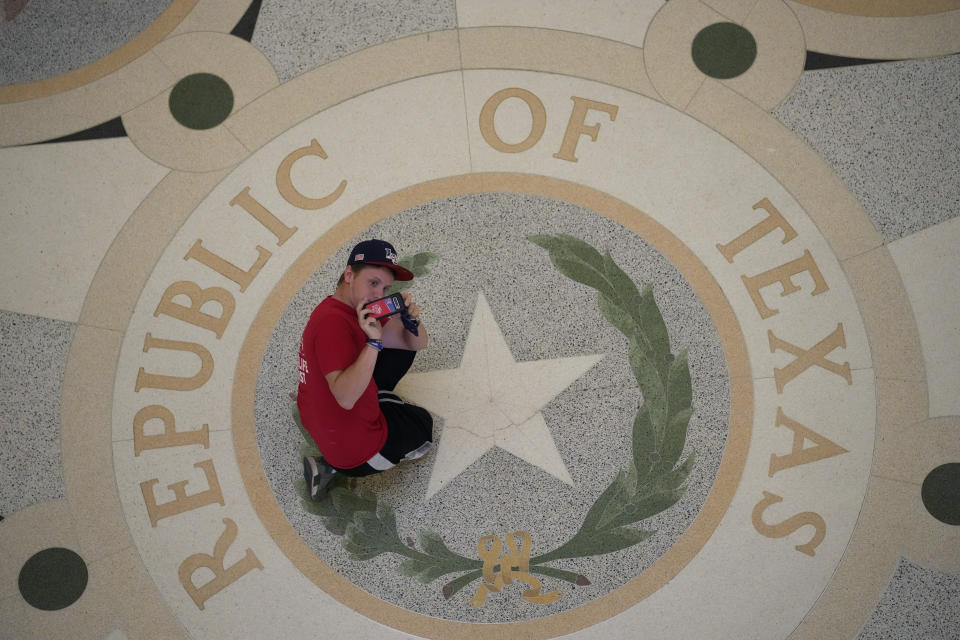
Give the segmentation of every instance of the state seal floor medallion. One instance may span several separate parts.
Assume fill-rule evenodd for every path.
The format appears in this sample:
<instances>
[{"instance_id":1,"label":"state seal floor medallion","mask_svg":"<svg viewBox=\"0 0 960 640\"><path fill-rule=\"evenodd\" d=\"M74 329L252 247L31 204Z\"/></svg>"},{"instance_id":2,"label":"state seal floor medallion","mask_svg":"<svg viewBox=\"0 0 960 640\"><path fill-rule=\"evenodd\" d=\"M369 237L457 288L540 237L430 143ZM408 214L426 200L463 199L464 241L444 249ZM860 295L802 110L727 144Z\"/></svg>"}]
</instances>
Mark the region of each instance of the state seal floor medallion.
<instances>
[{"instance_id":1,"label":"state seal floor medallion","mask_svg":"<svg viewBox=\"0 0 960 640\"><path fill-rule=\"evenodd\" d=\"M35 2L7 2L0 37L11 63L0 91L0 177L8 221L0 238L8 284L0 292L0 417L0 607L3 637L150 638L637 638L953 638L960 631L957 490L960 341L951 314L959 303L955 169L960 116L955 93L960 9L953 0L923 2L644 0L632 6L458 0L338 7L292 1L196 0L104 13L100 5L75 15ZM336 481L324 501L305 501L299 456L316 450L299 428L288 395L297 388L297 346L309 312L333 288L351 245L372 236L389 240L416 277L409 285L432 339L396 392L432 412L435 439L430 453L374 477Z\"/></svg>"}]
</instances>

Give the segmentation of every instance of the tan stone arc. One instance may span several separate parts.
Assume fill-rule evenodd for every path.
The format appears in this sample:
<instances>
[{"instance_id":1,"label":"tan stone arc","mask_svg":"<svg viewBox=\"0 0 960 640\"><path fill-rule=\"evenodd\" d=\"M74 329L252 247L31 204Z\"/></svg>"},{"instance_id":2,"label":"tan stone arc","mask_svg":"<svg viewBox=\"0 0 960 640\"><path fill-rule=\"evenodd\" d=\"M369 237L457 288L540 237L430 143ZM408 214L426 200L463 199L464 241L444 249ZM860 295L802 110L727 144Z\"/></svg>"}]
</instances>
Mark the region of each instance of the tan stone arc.
<instances>
[{"instance_id":1,"label":"tan stone arc","mask_svg":"<svg viewBox=\"0 0 960 640\"><path fill-rule=\"evenodd\" d=\"M933 517L924 505L920 490L928 474L941 465L960 461L960 416L945 416L925 420L909 427L899 443L897 467L904 481L913 484L916 489L912 508L905 518L907 525L907 535L904 543L903 556L921 566L946 573L960 573L960 527L942 522Z\"/></svg>"},{"instance_id":2,"label":"tan stone arc","mask_svg":"<svg viewBox=\"0 0 960 640\"><path fill-rule=\"evenodd\" d=\"M97 61L73 71L40 81L0 87L0 146L31 143L52 139L93 126L114 118L160 93L171 85L170 72L152 52L153 48L164 39L185 32L202 30L229 33L249 6L249 0L175 0L156 21L124 45Z\"/></svg>"},{"instance_id":3,"label":"tan stone arc","mask_svg":"<svg viewBox=\"0 0 960 640\"><path fill-rule=\"evenodd\" d=\"M65 371L61 402L61 451L67 507L78 551L88 565L89 581L82 607L70 607L57 617L28 609L25 613L29 629L48 629L49 637L84 636L104 636L119 624L126 627L130 638L144 638L156 633L172 638L184 637L181 625L161 597L133 545L120 504L113 467L110 426L117 359L120 351L122 333L80 325L72 341Z\"/></svg>"},{"instance_id":4,"label":"tan stone arc","mask_svg":"<svg viewBox=\"0 0 960 640\"><path fill-rule=\"evenodd\" d=\"M943 464L960 462L960 415L933 418L911 426L910 435L914 438L908 443L912 450L901 451L907 459L905 475L917 487L912 512L906 516L910 526L905 542L903 554L909 560L924 567L946 573L960 573L960 526L946 524L933 517L923 504L920 488L928 473Z\"/></svg>"},{"instance_id":5,"label":"tan stone arc","mask_svg":"<svg viewBox=\"0 0 960 640\"><path fill-rule=\"evenodd\" d=\"M794 13L781 0L758 2L741 24L753 35L757 44L757 58L751 68L741 75L721 82L764 109L772 110L790 95L803 73L806 60L806 46L802 28Z\"/></svg>"},{"instance_id":6,"label":"tan stone arc","mask_svg":"<svg viewBox=\"0 0 960 640\"><path fill-rule=\"evenodd\" d=\"M524 637L533 640L551 638L589 627L625 610L656 591L682 570L704 546L730 505L745 464L753 422L753 388L746 346L739 323L722 290L701 261L663 226L630 205L587 187L553 178L526 174L479 173L440 179L406 188L368 204L324 234L294 262L264 302L243 343L234 378L232 413L234 443L243 482L255 510L274 541L301 572L330 595L362 615L405 632L440 640L452 637L481 640L493 637ZM423 616L386 603L353 585L316 556L293 529L276 500L262 467L256 435L254 401L257 374L269 336L290 300L322 262L357 233L392 214L425 202L462 193L512 192L534 194L563 200L607 216L638 234L675 265L693 287L710 314L722 342L731 378L731 410L728 436L716 482L696 519L674 546L641 575L606 596L568 612L532 621L507 624L470 624Z\"/></svg>"},{"instance_id":7,"label":"tan stone arc","mask_svg":"<svg viewBox=\"0 0 960 640\"><path fill-rule=\"evenodd\" d=\"M589 79L632 91L656 99L660 99L649 79L644 65L643 50L637 47L605 39L569 32L526 27L476 27L459 30L462 69L468 70L493 68L557 73Z\"/></svg>"},{"instance_id":8,"label":"tan stone arc","mask_svg":"<svg viewBox=\"0 0 960 640\"><path fill-rule=\"evenodd\" d=\"M910 59L953 54L960 50L960 9L954 8L946 12L902 17L881 17L854 15L829 11L792 0L786 1L801 23L809 50L834 55L870 59Z\"/></svg>"},{"instance_id":9,"label":"tan stone arc","mask_svg":"<svg viewBox=\"0 0 960 640\"><path fill-rule=\"evenodd\" d=\"M114 72L148 51L158 42L170 34L176 26L182 22L201 0L172 0L170 6L149 26L120 47L102 58L77 69L47 79L11 85L0 86L0 104L30 100L63 92L89 83Z\"/></svg>"},{"instance_id":10,"label":"tan stone arc","mask_svg":"<svg viewBox=\"0 0 960 640\"><path fill-rule=\"evenodd\" d=\"M903 380L923 384L922 397L925 402L927 397L925 367L917 326L909 300L898 271L887 247L879 247L861 255L850 257L841 261L849 281L857 283L853 289L866 327L871 348L873 365L878 379L893 380Z\"/></svg>"},{"instance_id":11,"label":"tan stone arc","mask_svg":"<svg viewBox=\"0 0 960 640\"><path fill-rule=\"evenodd\" d=\"M36 503L6 516L0 527L0 599L13 598L22 598L17 586L18 575L24 563L35 553L49 547L61 547L81 552L69 504L65 498Z\"/></svg>"},{"instance_id":12,"label":"tan stone arc","mask_svg":"<svg viewBox=\"0 0 960 640\"><path fill-rule=\"evenodd\" d=\"M864 17L905 17L941 13L960 9L960 0L794 0L798 3L826 11Z\"/></svg>"},{"instance_id":13,"label":"tan stone arc","mask_svg":"<svg viewBox=\"0 0 960 640\"><path fill-rule=\"evenodd\" d=\"M695 0L671 0L659 11L650 25L644 41L644 60L648 76L658 94L669 104L684 111L705 81L719 82L736 91L750 101L767 110L774 108L788 95L799 80L804 67L806 52L803 32L795 15L782 0L767 0L755 3L747 12L747 5L739 2L714 2ZM711 80L696 66L691 53L693 40L701 30L711 25L732 20L749 31L757 43L757 57L752 66L739 76L723 80ZM730 18L720 12L736 8L735 15L743 15L742 20Z\"/></svg>"},{"instance_id":14,"label":"tan stone arc","mask_svg":"<svg viewBox=\"0 0 960 640\"><path fill-rule=\"evenodd\" d=\"M123 332L126 328L143 287L163 251L178 229L207 194L227 175L227 171L194 174L171 172L151 192L125 223L104 257L94 277L82 307L79 320L81 326L97 327ZM114 373L117 365L113 362L109 364ZM97 366L104 367L109 363L99 362Z\"/></svg>"},{"instance_id":15,"label":"tan stone arc","mask_svg":"<svg viewBox=\"0 0 960 640\"><path fill-rule=\"evenodd\" d=\"M685 112L724 136L752 157L793 195L830 245L837 258L841 260L867 252L882 245L883 241L862 206L848 190L840 179L818 155L784 126L755 104L717 81L707 79L690 102Z\"/></svg>"},{"instance_id":16,"label":"tan stone arc","mask_svg":"<svg viewBox=\"0 0 960 640\"><path fill-rule=\"evenodd\" d=\"M356 96L386 85L410 79L459 69L459 51L456 31L443 31L406 37L356 52L299 76L263 96L236 112L222 125L250 151L258 149L275 136L312 115Z\"/></svg>"},{"instance_id":17,"label":"tan stone arc","mask_svg":"<svg viewBox=\"0 0 960 640\"><path fill-rule=\"evenodd\" d=\"M687 112L734 142L764 166L795 198L818 227L841 262L863 318L877 378L878 433L869 488L854 532L832 581L790 639L834 637L853 637L872 611L883 592L903 550L912 503L910 486L899 480L891 449L903 430L926 417L926 380L916 324L901 280L889 253L860 204L816 154L773 118L764 118L760 109L719 82L707 80L691 102ZM881 392L895 386L895 398L879 396Z\"/></svg>"},{"instance_id":18,"label":"tan stone arc","mask_svg":"<svg viewBox=\"0 0 960 640\"><path fill-rule=\"evenodd\" d=\"M182 78L197 73L211 73L221 78L229 85L233 95L235 113L259 96L268 92L279 84L275 71L267 58L248 42L227 34L212 32L192 32L165 40L153 49L152 54L160 58L173 76L161 93L123 115L123 122L129 137L141 152L159 164L175 169L194 172L212 171L235 165L247 157L249 150L228 128L229 116L224 123L205 130L190 129L177 122L170 111L169 98L173 86Z\"/></svg>"},{"instance_id":19,"label":"tan stone arc","mask_svg":"<svg viewBox=\"0 0 960 640\"><path fill-rule=\"evenodd\" d=\"M871 475L867 493L856 527L833 577L816 603L788 640L821 640L825 638L853 638L872 612L884 592L897 565L909 527L908 518L913 502L914 487L908 484Z\"/></svg>"}]
</instances>

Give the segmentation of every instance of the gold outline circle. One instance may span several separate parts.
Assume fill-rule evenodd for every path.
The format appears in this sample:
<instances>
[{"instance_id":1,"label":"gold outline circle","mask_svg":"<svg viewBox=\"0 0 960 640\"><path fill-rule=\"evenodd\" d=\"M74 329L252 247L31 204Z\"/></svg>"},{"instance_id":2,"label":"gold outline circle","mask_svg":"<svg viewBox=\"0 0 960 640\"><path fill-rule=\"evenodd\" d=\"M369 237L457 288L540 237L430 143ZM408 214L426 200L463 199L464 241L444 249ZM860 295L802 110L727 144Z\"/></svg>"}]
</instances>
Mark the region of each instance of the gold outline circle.
<instances>
[{"instance_id":1,"label":"gold outline circle","mask_svg":"<svg viewBox=\"0 0 960 640\"><path fill-rule=\"evenodd\" d=\"M306 577L334 598L364 616L407 633L435 639L459 638L482 640L509 632L533 640L551 638L591 626L622 612L662 587L685 567L706 543L729 507L743 471L751 437L753 416L753 389L745 341L737 318L715 279L692 251L667 229L631 205L586 186L552 178L528 174L488 173L443 178L407 187L364 206L321 236L293 263L266 298L251 326L239 354L232 395L233 438L240 474L254 510L278 547ZM637 233L669 260L694 287L717 328L727 359L731 385L731 404L728 437L715 483L694 522L665 555L632 581L597 600L560 614L518 623L478 624L438 619L415 613L386 602L353 585L314 554L289 523L270 488L260 460L255 427L254 400L257 375L269 337L289 301L321 263L357 233L396 212L437 199L464 193L515 192L561 199L605 215Z\"/></svg>"}]
</instances>

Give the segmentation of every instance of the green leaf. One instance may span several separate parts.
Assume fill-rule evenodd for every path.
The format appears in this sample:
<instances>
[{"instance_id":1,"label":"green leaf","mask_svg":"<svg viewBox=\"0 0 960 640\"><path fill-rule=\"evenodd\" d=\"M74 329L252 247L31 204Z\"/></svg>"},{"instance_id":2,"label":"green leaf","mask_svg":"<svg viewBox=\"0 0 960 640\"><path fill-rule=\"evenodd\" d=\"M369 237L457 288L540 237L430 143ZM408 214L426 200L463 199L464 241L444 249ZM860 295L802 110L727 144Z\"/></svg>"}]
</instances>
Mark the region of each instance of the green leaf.
<instances>
[{"instance_id":1,"label":"green leaf","mask_svg":"<svg viewBox=\"0 0 960 640\"><path fill-rule=\"evenodd\" d=\"M566 234L558 234L553 236L545 235L538 235L528 236L529 240L553 253L567 254L587 264L593 269L599 272L603 271L603 259L599 252L588 243L576 237Z\"/></svg>"},{"instance_id":2,"label":"green leaf","mask_svg":"<svg viewBox=\"0 0 960 640\"><path fill-rule=\"evenodd\" d=\"M362 525L355 521L347 524L343 545L346 550L357 560L367 560L376 556L385 551L376 546L368 535L362 530Z\"/></svg>"},{"instance_id":3,"label":"green leaf","mask_svg":"<svg viewBox=\"0 0 960 640\"><path fill-rule=\"evenodd\" d=\"M662 456L663 462L666 468L672 467L679 458L682 453L685 442L689 421L692 415L692 409L688 408L680 411L672 416L666 430L662 447Z\"/></svg>"},{"instance_id":4,"label":"green leaf","mask_svg":"<svg viewBox=\"0 0 960 640\"><path fill-rule=\"evenodd\" d=\"M378 538L382 535L383 531L382 523L375 513L364 511L357 511L354 516L353 523L359 533L371 539Z\"/></svg>"},{"instance_id":5,"label":"green leaf","mask_svg":"<svg viewBox=\"0 0 960 640\"><path fill-rule=\"evenodd\" d=\"M418 558L409 558L400 565L399 570L405 575L415 578L424 583L428 583L441 576L456 570L448 568L430 559Z\"/></svg>"},{"instance_id":6,"label":"green leaf","mask_svg":"<svg viewBox=\"0 0 960 640\"><path fill-rule=\"evenodd\" d=\"M383 535L387 535L399 541L399 536L397 532L395 515L391 507L387 504L383 503L379 503L377 507L376 516L380 524L381 530Z\"/></svg>"},{"instance_id":7,"label":"green leaf","mask_svg":"<svg viewBox=\"0 0 960 640\"><path fill-rule=\"evenodd\" d=\"M412 256L399 260L398 264L408 269L413 273L415 278L417 278L429 275L430 271L426 267L438 258L435 254L428 252L421 252ZM414 284L413 280L409 281L396 281L391 285L390 292L397 293L409 288Z\"/></svg>"},{"instance_id":8,"label":"green leaf","mask_svg":"<svg viewBox=\"0 0 960 640\"><path fill-rule=\"evenodd\" d=\"M686 349L682 349L669 364L667 380L667 389L669 408L669 413L672 415L691 406L692 391L688 360L688 354Z\"/></svg>"},{"instance_id":9,"label":"green leaf","mask_svg":"<svg viewBox=\"0 0 960 640\"><path fill-rule=\"evenodd\" d=\"M471 571L449 582L443 587L442 592L445 599L449 599L458 592L472 582L482 577L482 571Z\"/></svg>"},{"instance_id":10,"label":"green leaf","mask_svg":"<svg viewBox=\"0 0 960 640\"><path fill-rule=\"evenodd\" d=\"M610 297L615 297L615 291L604 275L603 259L599 252L587 243L577 238L567 235L548 236L544 235L536 235L527 237L530 241L548 250L551 261L562 274L576 281L587 285Z\"/></svg>"},{"instance_id":11,"label":"green leaf","mask_svg":"<svg viewBox=\"0 0 960 640\"><path fill-rule=\"evenodd\" d=\"M683 496L685 489L678 489L658 491L646 496L641 499L634 505L636 518L631 522L634 522L651 517L658 514L672 506Z\"/></svg>"},{"instance_id":12,"label":"green leaf","mask_svg":"<svg viewBox=\"0 0 960 640\"><path fill-rule=\"evenodd\" d=\"M630 344L628 351L628 358L635 377L643 395L645 408L650 412L650 419L658 436L662 433L666 423L667 409L667 400L664 385L658 369L654 361L645 354L636 342Z\"/></svg>"},{"instance_id":13,"label":"green leaf","mask_svg":"<svg viewBox=\"0 0 960 640\"><path fill-rule=\"evenodd\" d=\"M614 491L602 512L596 527L599 531L606 528L622 519L637 492L637 471L631 466L626 471L621 470L613 482Z\"/></svg>"},{"instance_id":14,"label":"green leaf","mask_svg":"<svg viewBox=\"0 0 960 640\"><path fill-rule=\"evenodd\" d=\"M684 483L695 465L696 459L695 451L690 453L681 465L662 474L659 480L659 485L664 489L675 489Z\"/></svg>"},{"instance_id":15,"label":"green leaf","mask_svg":"<svg viewBox=\"0 0 960 640\"><path fill-rule=\"evenodd\" d=\"M421 252L416 254L410 259L408 268L417 276L428 273L425 269L429 264L437 260L438 256L436 254L429 252ZM402 260L400 264L404 264Z\"/></svg>"},{"instance_id":16,"label":"green leaf","mask_svg":"<svg viewBox=\"0 0 960 640\"><path fill-rule=\"evenodd\" d=\"M400 573L409 577L417 577L427 566L424 560L418 557L407 557L398 567Z\"/></svg>"},{"instance_id":17,"label":"green leaf","mask_svg":"<svg viewBox=\"0 0 960 640\"><path fill-rule=\"evenodd\" d=\"M638 412L634 420L632 440L634 465L640 477L644 477L660 459L657 440L649 415L649 411L645 405Z\"/></svg>"},{"instance_id":18,"label":"green leaf","mask_svg":"<svg viewBox=\"0 0 960 640\"><path fill-rule=\"evenodd\" d=\"M625 308L636 318L638 318L638 307L640 303L640 293L631 278L616 264L608 250L603 253L603 270L605 277L611 285L616 293L617 298Z\"/></svg>"},{"instance_id":19,"label":"green leaf","mask_svg":"<svg viewBox=\"0 0 960 640\"><path fill-rule=\"evenodd\" d=\"M611 288L600 271L598 271L582 261L562 255L551 254L551 260L561 273L571 279L591 287L608 296L612 294Z\"/></svg>"},{"instance_id":20,"label":"green leaf","mask_svg":"<svg viewBox=\"0 0 960 640\"><path fill-rule=\"evenodd\" d=\"M606 295L602 293L598 295L598 305L602 314L607 320L612 325L622 333L629 339L634 336L641 336L642 341L646 340L634 316Z\"/></svg>"},{"instance_id":21,"label":"green leaf","mask_svg":"<svg viewBox=\"0 0 960 640\"><path fill-rule=\"evenodd\" d=\"M422 531L419 536L420 544L425 553L433 556L450 555L454 555L444 543L440 535L435 532L429 531Z\"/></svg>"},{"instance_id":22,"label":"green leaf","mask_svg":"<svg viewBox=\"0 0 960 640\"><path fill-rule=\"evenodd\" d=\"M605 554L621 550L642 542L655 533L655 531L637 530L624 527L617 527L599 532L590 540L590 544L584 546L577 555L571 555L567 557L580 557Z\"/></svg>"},{"instance_id":23,"label":"green leaf","mask_svg":"<svg viewBox=\"0 0 960 640\"><path fill-rule=\"evenodd\" d=\"M326 529L331 533L338 536L342 536L346 534L347 528L351 522L341 518L329 517L324 519L323 524Z\"/></svg>"},{"instance_id":24,"label":"green leaf","mask_svg":"<svg viewBox=\"0 0 960 640\"><path fill-rule=\"evenodd\" d=\"M581 585L590 584L586 577L580 574L547 566L540 566L532 565L530 568L530 573L548 576L568 582Z\"/></svg>"},{"instance_id":25,"label":"green leaf","mask_svg":"<svg viewBox=\"0 0 960 640\"><path fill-rule=\"evenodd\" d=\"M651 286L647 285L640 295L639 313L640 323L643 327L653 349L653 354L658 366L667 362L670 352L669 337L661 314L656 304Z\"/></svg>"},{"instance_id":26,"label":"green leaf","mask_svg":"<svg viewBox=\"0 0 960 640\"><path fill-rule=\"evenodd\" d=\"M597 528L601 517L609 502L611 501L618 490L616 477L598 498L588 511L578 532L594 531Z\"/></svg>"},{"instance_id":27,"label":"green leaf","mask_svg":"<svg viewBox=\"0 0 960 640\"><path fill-rule=\"evenodd\" d=\"M376 512L377 500L376 495L369 491L365 491L359 494L344 488L342 488L331 491L331 497L334 509L336 514L352 520L354 513L358 511L365 511Z\"/></svg>"}]
</instances>

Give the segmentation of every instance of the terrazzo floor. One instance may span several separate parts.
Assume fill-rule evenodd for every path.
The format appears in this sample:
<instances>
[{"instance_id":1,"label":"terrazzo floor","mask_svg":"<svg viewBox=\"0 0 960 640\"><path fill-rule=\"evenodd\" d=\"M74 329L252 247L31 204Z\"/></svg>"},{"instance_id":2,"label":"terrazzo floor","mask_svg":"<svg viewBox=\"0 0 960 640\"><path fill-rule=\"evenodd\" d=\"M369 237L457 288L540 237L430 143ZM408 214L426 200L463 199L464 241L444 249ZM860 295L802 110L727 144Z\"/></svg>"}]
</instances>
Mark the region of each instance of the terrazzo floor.
<instances>
[{"instance_id":1,"label":"terrazzo floor","mask_svg":"<svg viewBox=\"0 0 960 640\"><path fill-rule=\"evenodd\" d=\"M463 0L58 2L6 0L0 13L0 261L0 638L614 638L960 639L960 634L960 8L957 0L689 0L614 2ZM427 456L374 477L342 482L320 503L305 499L299 456L312 449L290 412L300 334L312 308L332 290L352 244L371 236L388 239L417 274L411 286L431 339L398 390L434 415L436 447Z\"/></svg>"}]
</instances>

